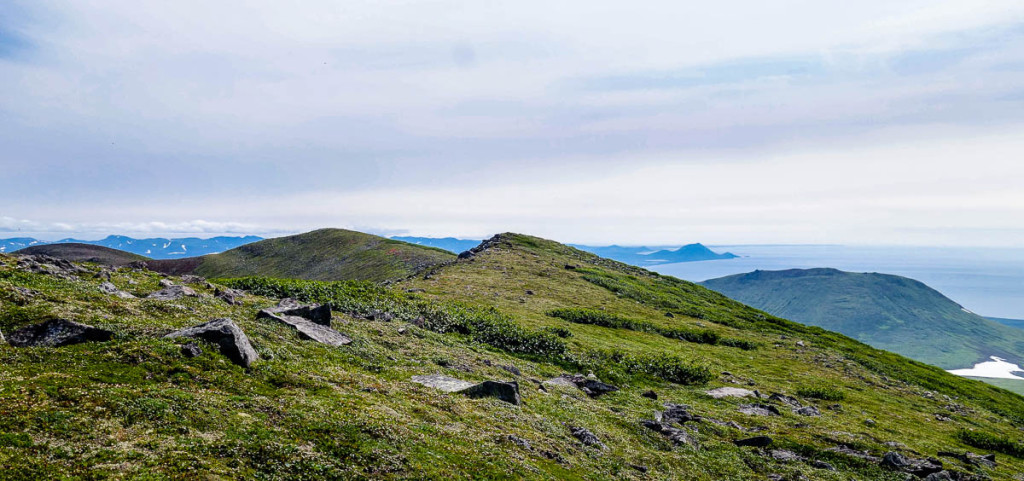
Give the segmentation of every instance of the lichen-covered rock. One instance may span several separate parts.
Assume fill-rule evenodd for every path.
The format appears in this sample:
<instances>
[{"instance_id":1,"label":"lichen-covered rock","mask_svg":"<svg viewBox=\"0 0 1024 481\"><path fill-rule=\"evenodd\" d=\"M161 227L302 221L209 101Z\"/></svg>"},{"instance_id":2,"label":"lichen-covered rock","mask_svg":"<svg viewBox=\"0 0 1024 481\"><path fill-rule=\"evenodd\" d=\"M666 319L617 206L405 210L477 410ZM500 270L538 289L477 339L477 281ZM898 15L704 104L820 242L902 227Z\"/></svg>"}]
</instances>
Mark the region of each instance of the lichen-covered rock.
<instances>
[{"instance_id":1,"label":"lichen-covered rock","mask_svg":"<svg viewBox=\"0 0 1024 481\"><path fill-rule=\"evenodd\" d=\"M569 426L571 434L582 443L587 446L592 446L597 447L603 450L608 447L593 433L587 429L581 427Z\"/></svg>"},{"instance_id":2,"label":"lichen-covered rock","mask_svg":"<svg viewBox=\"0 0 1024 481\"><path fill-rule=\"evenodd\" d=\"M412 376L411 381L446 392L463 394L473 398L492 397L518 406L521 402L517 382L487 381L478 384L439 374Z\"/></svg>"},{"instance_id":3,"label":"lichen-covered rock","mask_svg":"<svg viewBox=\"0 0 1024 481\"><path fill-rule=\"evenodd\" d=\"M99 287L100 291L108 294L116 296L120 298L127 299L135 298L135 296L127 292L125 292L117 288L113 283L107 281L102 283Z\"/></svg>"},{"instance_id":4,"label":"lichen-covered rock","mask_svg":"<svg viewBox=\"0 0 1024 481\"><path fill-rule=\"evenodd\" d=\"M544 382L548 384L572 387L576 387L589 396L595 398L608 393L618 391L619 387L604 383L594 378L589 378L580 374L570 375L564 374Z\"/></svg>"},{"instance_id":5,"label":"lichen-covered rock","mask_svg":"<svg viewBox=\"0 0 1024 481\"><path fill-rule=\"evenodd\" d=\"M729 397L735 397L742 398L756 395L753 391L745 389L732 387L723 387L707 391L705 393L713 398L718 399Z\"/></svg>"},{"instance_id":6,"label":"lichen-covered rock","mask_svg":"<svg viewBox=\"0 0 1024 481\"><path fill-rule=\"evenodd\" d=\"M203 340L217 346L220 352L236 364L248 368L258 357L244 332L229 318L222 318L170 333L164 337L171 338L185 337Z\"/></svg>"},{"instance_id":7,"label":"lichen-covered rock","mask_svg":"<svg viewBox=\"0 0 1024 481\"><path fill-rule=\"evenodd\" d=\"M186 286L174 285L170 285L159 291L148 294L147 298L159 300L176 300L185 297L195 297L199 295L192 289Z\"/></svg>"},{"instance_id":8,"label":"lichen-covered rock","mask_svg":"<svg viewBox=\"0 0 1024 481\"><path fill-rule=\"evenodd\" d=\"M696 439L684 430L673 427L665 423L652 420L646 420L641 423L649 429L653 430L661 434L677 445L685 445L697 447L697 443Z\"/></svg>"},{"instance_id":9,"label":"lichen-covered rock","mask_svg":"<svg viewBox=\"0 0 1024 481\"><path fill-rule=\"evenodd\" d=\"M331 321L331 311L329 306L313 305L303 306L286 299L278 307L261 310L256 318L267 318L288 325L299 332L301 337L336 347L350 344L352 339L330 327Z\"/></svg>"},{"instance_id":10,"label":"lichen-covered rock","mask_svg":"<svg viewBox=\"0 0 1024 481\"><path fill-rule=\"evenodd\" d=\"M102 342L109 341L114 334L110 331L63 319L55 319L19 329L10 333L8 343L15 347L57 347L87 342Z\"/></svg>"}]
</instances>

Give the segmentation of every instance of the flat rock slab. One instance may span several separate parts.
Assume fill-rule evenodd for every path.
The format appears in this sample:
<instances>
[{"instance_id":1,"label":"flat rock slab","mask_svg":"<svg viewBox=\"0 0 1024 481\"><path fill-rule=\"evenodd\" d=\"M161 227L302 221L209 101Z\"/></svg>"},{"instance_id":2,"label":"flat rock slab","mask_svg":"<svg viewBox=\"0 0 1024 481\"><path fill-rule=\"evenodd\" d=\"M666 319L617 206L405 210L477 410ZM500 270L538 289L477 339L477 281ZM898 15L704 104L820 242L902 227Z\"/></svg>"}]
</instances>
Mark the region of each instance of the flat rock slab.
<instances>
[{"instance_id":1,"label":"flat rock slab","mask_svg":"<svg viewBox=\"0 0 1024 481\"><path fill-rule=\"evenodd\" d=\"M242 330L229 318L223 318L173 332L164 337L169 338L175 338L184 337L204 340L217 346L222 354L229 358L234 363L247 368L257 359L258 355L252 347L248 338Z\"/></svg>"},{"instance_id":2,"label":"flat rock slab","mask_svg":"<svg viewBox=\"0 0 1024 481\"><path fill-rule=\"evenodd\" d=\"M113 283L107 281L102 283L99 287L100 291L123 299L128 299L135 298L135 296L129 293L123 291L117 288Z\"/></svg>"},{"instance_id":3,"label":"flat rock slab","mask_svg":"<svg viewBox=\"0 0 1024 481\"><path fill-rule=\"evenodd\" d=\"M110 331L63 319L54 319L42 323L29 326L11 332L8 337L8 343L15 347L57 347L88 342L102 342L109 341L114 334Z\"/></svg>"},{"instance_id":4,"label":"flat rock slab","mask_svg":"<svg viewBox=\"0 0 1024 481\"><path fill-rule=\"evenodd\" d=\"M744 398L756 395L753 391L745 389L732 387L723 387L707 391L706 394L716 399L720 399L730 397Z\"/></svg>"},{"instance_id":5,"label":"flat rock slab","mask_svg":"<svg viewBox=\"0 0 1024 481\"><path fill-rule=\"evenodd\" d=\"M322 326L331 327L332 323L332 313L329 306L317 304L303 305L294 299L286 298L280 301L277 307L265 309L261 312L283 316L290 316L299 317Z\"/></svg>"},{"instance_id":6,"label":"flat rock slab","mask_svg":"<svg viewBox=\"0 0 1024 481\"><path fill-rule=\"evenodd\" d=\"M412 382L437 389L447 393L460 393L473 398L492 397L517 405L521 403L517 382L485 381L478 384L439 374L412 376Z\"/></svg>"},{"instance_id":7,"label":"flat rock slab","mask_svg":"<svg viewBox=\"0 0 1024 481\"><path fill-rule=\"evenodd\" d=\"M741 405L738 409L739 412L749 415L764 416L777 416L782 415L776 406L759 404L750 404L748 405Z\"/></svg>"},{"instance_id":8,"label":"flat rock slab","mask_svg":"<svg viewBox=\"0 0 1024 481\"><path fill-rule=\"evenodd\" d=\"M659 433L677 445L686 445L694 447L698 446L696 439L684 430L676 428L664 423L652 420L646 420L641 423L647 428Z\"/></svg>"},{"instance_id":9,"label":"flat rock slab","mask_svg":"<svg viewBox=\"0 0 1024 481\"><path fill-rule=\"evenodd\" d=\"M198 294L192 289L186 286L172 285L159 291L149 294L146 298L160 300L175 300L180 299L183 297L196 297Z\"/></svg>"},{"instance_id":10,"label":"flat rock slab","mask_svg":"<svg viewBox=\"0 0 1024 481\"><path fill-rule=\"evenodd\" d=\"M268 310L263 310L258 313L257 318L264 318L273 320L289 326L295 329L300 335L303 338L315 341L324 344L337 347L350 344L352 339L330 327L316 323L306 318L292 315L276 314Z\"/></svg>"},{"instance_id":11,"label":"flat rock slab","mask_svg":"<svg viewBox=\"0 0 1024 481\"><path fill-rule=\"evenodd\" d=\"M572 375L564 374L543 382L546 384L569 387L575 387L579 389L589 396L595 398L608 393L620 390L615 386L598 381L600 380L589 378L579 374Z\"/></svg>"}]
</instances>

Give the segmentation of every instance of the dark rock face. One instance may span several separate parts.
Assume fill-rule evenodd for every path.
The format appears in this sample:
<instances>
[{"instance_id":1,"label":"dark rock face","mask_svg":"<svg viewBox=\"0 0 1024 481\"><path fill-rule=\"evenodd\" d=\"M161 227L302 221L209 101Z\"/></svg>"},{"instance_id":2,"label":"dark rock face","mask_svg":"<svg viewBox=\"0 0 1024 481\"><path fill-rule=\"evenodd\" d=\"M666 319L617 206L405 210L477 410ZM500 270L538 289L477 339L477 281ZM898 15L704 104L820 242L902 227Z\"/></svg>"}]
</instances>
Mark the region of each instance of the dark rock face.
<instances>
[{"instance_id":1,"label":"dark rock face","mask_svg":"<svg viewBox=\"0 0 1024 481\"><path fill-rule=\"evenodd\" d=\"M56 319L23 328L10 333L8 343L15 347L57 347L87 342L102 342L109 341L114 334L110 331L63 319Z\"/></svg>"},{"instance_id":2,"label":"dark rock face","mask_svg":"<svg viewBox=\"0 0 1024 481\"><path fill-rule=\"evenodd\" d=\"M146 297L150 299L161 300L175 300L180 299L183 297L195 297L199 295L192 289L186 286L172 285L166 287L160 291L154 292Z\"/></svg>"},{"instance_id":3,"label":"dark rock face","mask_svg":"<svg viewBox=\"0 0 1024 481\"><path fill-rule=\"evenodd\" d=\"M641 423L649 429L653 430L661 434L677 445L688 445L693 447L697 447L697 441L687 432L681 429L676 428L664 423L652 420L646 420Z\"/></svg>"},{"instance_id":4,"label":"dark rock face","mask_svg":"<svg viewBox=\"0 0 1024 481\"><path fill-rule=\"evenodd\" d=\"M570 386L575 386L589 396L595 398L608 393L620 390L615 386L598 381L579 374L572 375L564 374L545 382L550 384Z\"/></svg>"},{"instance_id":5,"label":"dark rock face","mask_svg":"<svg viewBox=\"0 0 1024 481\"><path fill-rule=\"evenodd\" d=\"M173 332L164 337L175 338L183 337L203 340L218 346L220 352L236 364L248 368L258 357L244 332L229 318L222 318L188 328Z\"/></svg>"},{"instance_id":6,"label":"dark rock face","mask_svg":"<svg viewBox=\"0 0 1024 481\"><path fill-rule=\"evenodd\" d=\"M262 310L257 314L257 319L270 319L287 325L298 331L301 337L321 343L337 347L350 344L352 339L330 327L331 321L331 311L329 306L323 305L300 305L289 298L281 301L278 307Z\"/></svg>"},{"instance_id":7,"label":"dark rock face","mask_svg":"<svg viewBox=\"0 0 1024 481\"><path fill-rule=\"evenodd\" d=\"M214 292L214 296L224 301L230 305L242 305L241 298L244 294L240 291L235 289L217 287Z\"/></svg>"},{"instance_id":8,"label":"dark rock face","mask_svg":"<svg viewBox=\"0 0 1024 481\"><path fill-rule=\"evenodd\" d=\"M491 397L516 405L522 404L519 392L518 383L514 381L509 382L491 381L485 381L481 383L460 391L458 391L472 398Z\"/></svg>"},{"instance_id":9,"label":"dark rock face","mask_svg":"<svg viewBox=\"0 0 1024 481\"><path fill-rule=\"evenodd\" d=\"M661 414L663 422L670 423L674 422L682 424L688 422L701 420L700 416L693 415L689 411L689 406L681 405L670 403L664 403L665 411Z\"/></svg>"},{"instance_id":10,"label":"dark rock face","mask_svg":"<svg viewBox=\"0 0 1024 481\"><path fill-rule=\"evenodd\" d=\"M765 436L758 436L754 437L748 438L734 441L734 444L738 446L765 447L768 446L773 442L772 438Z\"/></svg>"},{"instance_id":11,"label":"dark rock face","mask_svg":"<svg viewBox=\"0 0 1024 481\"><path fill-rule=\"evenodd\" d=\"M587 429L580 427L568 426L572 435L585 445L597 447L601 449L608 449L600 440L597 436Z\"/></svg>"},{"instance_id":12,"label":"dark rock face","mask_svg":"<svg viewBox=\"0 0 1024 481\"><path fill-rule=\"evenodd\" d=\"M458 259L461 260L467 260L472 258L475 257L475 253L471 251L464 251L458 255Z\"/></svg>"},{"instance_id":13,"label":"dark rock face","mask_svg":"<svg viewBox=\"0 0 1024 481\"><path fill-rule=\"evenodd\" d=\"M190 342L181 347L181 352L184 357L189 358L194 358L200 356L203 352L201 348L197 344Z\"/></svg>"}]
</instances>

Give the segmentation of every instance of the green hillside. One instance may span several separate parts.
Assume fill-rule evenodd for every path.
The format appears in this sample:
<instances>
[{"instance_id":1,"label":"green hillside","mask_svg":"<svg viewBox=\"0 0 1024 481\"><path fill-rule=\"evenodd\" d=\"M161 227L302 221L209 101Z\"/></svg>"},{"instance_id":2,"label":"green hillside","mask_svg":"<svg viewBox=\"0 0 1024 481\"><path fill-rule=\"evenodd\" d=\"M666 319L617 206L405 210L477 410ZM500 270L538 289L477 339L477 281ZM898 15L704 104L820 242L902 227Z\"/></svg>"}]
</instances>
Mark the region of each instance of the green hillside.
<instances>
[{"instance_id":1,"label":"green hillside","mask_svg":"<svg viewBox=\"0 0 1024 481\"><path fill-rule=\"evenodd\" d=\"M95 245L76 243L61 243L59 244L49 244L33 246L16 251L16 255L45 255L75 262L89 262L113 266L126 265L138 261L144 261L150 259L143 256L119 250Z\"/></svg>"},{"instance_id":2,"label":"green hillside","mask_svg":"<svg viewBox=\"0 0 1024 481\"><path fill-rule=\"evenodd\" d=\"M781 317L839 332L876 347L892 351L917 360L949 369L970 367L994 354L1015 363L1024 362L1024 330L1008 327L965 310L958 304L920 282L899 276L873 273L852 273L831 269L796 269L781 271L759 271L704 281L702 285L747 304Z\"/></svg>"},{"instance_id":3,"label":"green hillside","mask_svg":"<svg viewBox=\"0 0 1024 481\"><path fill-rule=\"evenodd\" d=\"M452 253L436 248L420 246L363 233L339 229L322 229L307 233L265 240L249 244L221 253L194 258L154 261L147 263L152 269L170 274L196 274L209 277L265 276L314 280L359 280L378 281L402 279L419 271L456 258Z\"/></svg>"},{"instance_id":4,"label":"green hillside","mask_svg":"<svg viewBox=\"0 0 1024 481\"><path fill-rule=\"evenodd\" d=\"M192 284L196 295L171 301L143 298L160 288L161 274L118 268L110 280L135 299L105 294L91 266L69 278L21 271L12 257L0 255L0 330L4 333L59 316L113 331L113 340L53 348L0 346L0 479L464 479L905 480L907 468L889 467L879 459L891 451L921 462L933 456L957 479L1011 479L1024 470L1024 446L1017 440L1024 425L1024 397L856 342L845 336L773 317L704 288L533 237L507 234L491 239L469 256L392 285L260 278L223 279ZM246 333L259 359L242 369L205 342L197 358L183 355L185 340L162 337L173 330L228 316ZM331 305L334 328L351 338L352 343L334 348L301 338L296 331L257 312L283 297ZM412 382L413 376L441 374L467 381L517 380L521 404L444 392ZM589 373L619 389L594 398L576 387L540 382L564 374ZM713 398L704 392L725 386L759 391L764 398ZM247 291L235 305L213 295L225 286ZM997 455L995 467L966 456L964 452ZM800 403L810 415L799 415L789 403ZM741 439L767 447L739 446Z\"/></svg>"}]
</instances>

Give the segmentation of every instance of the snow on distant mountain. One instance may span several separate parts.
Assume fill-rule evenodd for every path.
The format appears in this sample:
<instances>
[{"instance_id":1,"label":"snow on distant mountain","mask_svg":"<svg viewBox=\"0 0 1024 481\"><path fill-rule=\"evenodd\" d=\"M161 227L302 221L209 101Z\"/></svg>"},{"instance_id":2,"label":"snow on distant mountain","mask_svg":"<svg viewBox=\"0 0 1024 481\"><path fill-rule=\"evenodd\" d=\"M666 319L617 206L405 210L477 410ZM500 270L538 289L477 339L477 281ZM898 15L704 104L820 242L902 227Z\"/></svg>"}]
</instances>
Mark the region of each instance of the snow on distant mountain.
<instances>
[{"instance_id":1,"label":"snow on distant mountain","mask_svg":"<svg viewBox=\"0 0 1024 481\"><path fill-rule=\"evenodd\" d=\"M156 259L170 259L197 256L218 253L244 245L262 240L261 237L254 236L234 237L224 236L202 239L193 237L168 239L164 238L157 238L137 239L125 236L112 235L100 240L90 241L69 238L52 242L42 241L31 238L22 238L0 239L0 253L10 253L28 247L36 245L64 243L78 243L96 245L120 250Z\"/></svg>"}]
</instances>

